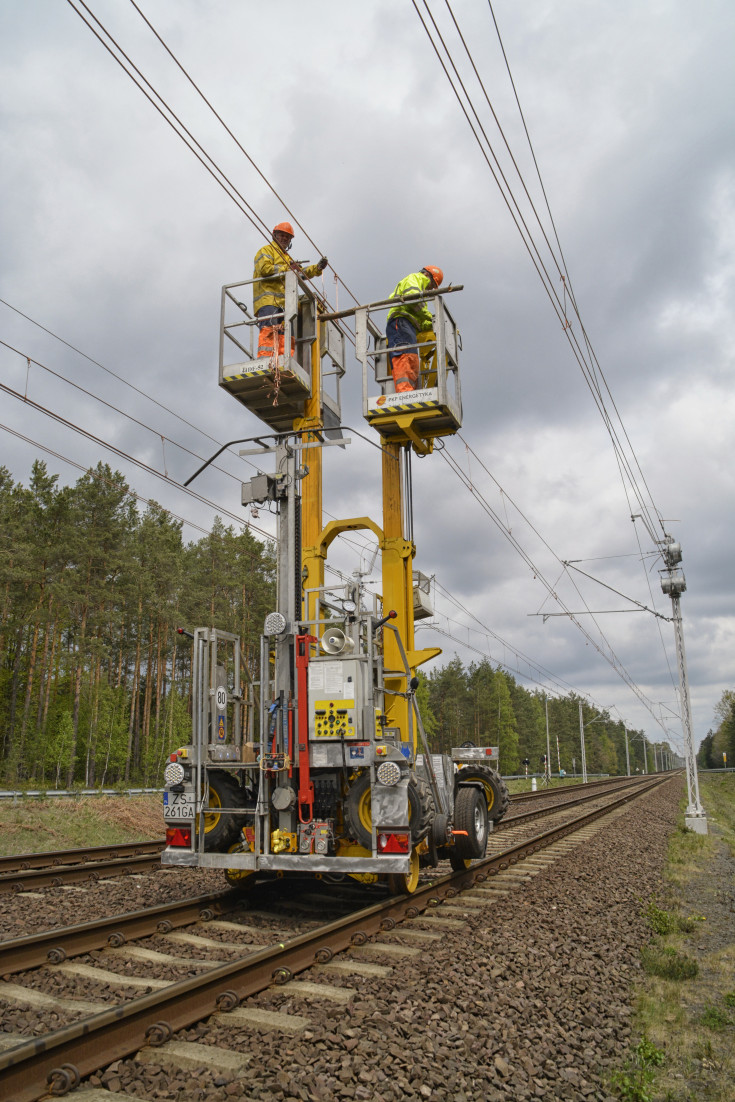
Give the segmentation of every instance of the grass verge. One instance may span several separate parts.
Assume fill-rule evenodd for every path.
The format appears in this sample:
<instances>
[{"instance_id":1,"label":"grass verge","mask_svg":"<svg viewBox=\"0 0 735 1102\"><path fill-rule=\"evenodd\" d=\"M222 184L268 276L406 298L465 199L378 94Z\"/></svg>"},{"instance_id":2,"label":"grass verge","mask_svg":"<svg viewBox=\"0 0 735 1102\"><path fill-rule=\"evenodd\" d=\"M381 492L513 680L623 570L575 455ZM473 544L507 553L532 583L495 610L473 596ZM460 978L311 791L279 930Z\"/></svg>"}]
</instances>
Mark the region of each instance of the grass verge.
<instances>
[{"instance_id":1,"label":"grass verge","mask_svg":"<svg viewBox=\"0 0 735 1102\"><path fill-rule=\"evenodd\" d=\"M115 796L18 800L0 802L0 855L53 851L88 846L111 845L127 841L140 841L163 837L164 831L160 795L133 796Z\"/></svg>"},{"instance_id":2,"label":"grass verge","mask_svg":"<svg viewBox=\"0 0 735 1102\"><path fill-rule=\"evenodd\" d=\"M735 1098L735 859L735 775L700 775L701 798L708 816L709 834L705 837L683 829L683 807L680 827L670 838L663 899L648 901L643 907L651 929L651 941L641 954L644 977L637 993L637 1031L642 1039L625 1066L613 1075L613 1086L624 1102L732 1102ZM648 1045L664 1055L661 1061L645 1061Z\"/></svg>"}]
</instances>

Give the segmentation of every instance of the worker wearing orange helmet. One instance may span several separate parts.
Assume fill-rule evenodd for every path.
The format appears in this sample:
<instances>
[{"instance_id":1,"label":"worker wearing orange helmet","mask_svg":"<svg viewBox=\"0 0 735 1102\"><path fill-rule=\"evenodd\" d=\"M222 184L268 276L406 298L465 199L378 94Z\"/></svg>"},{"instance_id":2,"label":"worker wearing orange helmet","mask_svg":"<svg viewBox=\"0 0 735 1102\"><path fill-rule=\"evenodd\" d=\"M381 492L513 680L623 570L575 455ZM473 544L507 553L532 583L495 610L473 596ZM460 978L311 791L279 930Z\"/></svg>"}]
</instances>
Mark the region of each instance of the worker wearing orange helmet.
<instances>
[{"instance_id":1,"label":"worker wearing orange helmet","mask_svg":"<svg viewBox=\"0 0 735 1102\"><path fill-rule=\"evenodd\" d=\"M433 330L433 317L424 301L409 300L400 302L389 310L386 328L386 336L395 388L398 393L415 390L419 375L418 334ZM389 297L399 299L407 295L412 295L437 288L443 283L443 272L439 267L429 265L401 280ZM399 354L390 354L391 348L402 348Z\"/></svg>"},{"instance_id":2,"label":"worker wearing orange helmet","mask_svg":"<svg viewBox=\"0 0 735 1102\"><path fill-rule=\"evenodd\" d=\"M327 258L323 256L317 263L304 268L288 255L294 235L293 226L287 222L281 222L274 227L271 241L257 252L254 263L253 286L253 306L259 329L258 357L274 354L277 338L279 355L284 353L283 316L285 301L283 273L290 269L309 279L323 272L327 265Z\"/></svg>"}]
</instances>

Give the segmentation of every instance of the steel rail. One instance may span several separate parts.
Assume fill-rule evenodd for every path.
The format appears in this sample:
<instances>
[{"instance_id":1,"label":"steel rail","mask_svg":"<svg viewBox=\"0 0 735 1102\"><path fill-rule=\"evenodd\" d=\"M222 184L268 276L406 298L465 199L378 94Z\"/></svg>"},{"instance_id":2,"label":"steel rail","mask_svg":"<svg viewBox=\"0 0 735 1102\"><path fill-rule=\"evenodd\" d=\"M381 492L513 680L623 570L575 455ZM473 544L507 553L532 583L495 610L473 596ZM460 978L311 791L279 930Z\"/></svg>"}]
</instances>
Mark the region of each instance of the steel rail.
<instances>
[{"instance_id":1,"label":"steel rail","mask_svg":"<svg viewBox=\"0 0 735 1102\"><path fill-rule=\"evenodd\" d=\"M249 954L237 960L100 1013L37 1038L0 1054L0 1096L8 1102L35 1102L49 1093L60 1095L75 1088L81 1079L116 1059L127 1057L146 1045L163 1045L174 1033L214 1013L234 1009L242 1000L317 964L326 962L343 949L364 944L372 935L393 929L400 920L417 917L422 911L495 874L645 794L672 778L666 777L637 788L576 819L560 825L463 870L420 887L413 895L389 899L280 944Z\"/></svg>"},{"instance_id":2,"label":"steel rail","mask_svg":"<svg viewBox=\"0 0 735 1102\"><path fill-rule=\"evenodd\" d=\"M117 948L131 940L168 932L172 929L199 921L206 921L235 909L242 901L242 893L231 888L172 903L162 904L128 913L0 942L0 975L9 975L49 963L58 964L71 957L107 947Z\"/></svg>"},{"instance_id":3,"label":"steel rail","mask_svg":"<svg viewBox=\"0 0 735 1102\"><path fill-rule=\"evenodd\" d=\"M113 860L89 862L76 865L60 866L44 871L33 870L10 873L0 878L0 895L41 887L58 886L63 884L98 880L106 877L139 873L161 868L160 850L151 855L135 856Z\"/></svg>"},{"instance_id":4,"label":"steel rail","mask_svg":"<svg viewBox=\"0 0 735 1102\"><path fill-rule=\"evenodd\" d=\"M163 839L123 843L117 845L90 847L53 851L0 856L0 874L16 871L22 871L64 864L88 862L125 856L129 854L135 855L159 852L167 845Z\"/></svg>"},{"instance_id":5,"label":"steel rail","mask_svg":"<svg viewBox=\"0 0 735 1102\"><path fill-rule=\"evenodd\" d=\"M0 975L16 973L48 963L59 963L71 957L110 946L118 947L129 940L149 936L199 920L206 920L236 907L243 897L240 892L226 889L220 892L211 893L172 904L163 904L133 912L0 942ZM600 797L602 793L593 794L586 792L578 798L502 820L496 833L501 833L504 827L543 818Z\"/></svg>"},{"instance_id":6,"label":"steel rail","mask_svg":"<svg viewBox=\"0 0 735 1102\"><path fill-rule=\"evenodd\" d=\"M548 816L557 812L587 803L601 798L607 794L632 789L639 786L639 782L635 781L631 783L618 785L614 788L607 788L601 791L589 792L584 788L583 794L571 799L566 799L543 807L521 812L517 815L505 815L498 824L499 830L525 822L530 822L537 818ZM512 809L513 802L511 799L510 808Z\"/></svg>"},{"instance_id":7,"label":"steel rail","mask_svg":"<svg viewBox=\"0 0 735 1102\"><path fill-rule=\"evenodd\" d=\"M532 802L545 796L560 794L568 794L575 791L588 791L595 789L608 790L624 782L633 783L645 781L651 774L641 774L632 776L618 776L590 782L583 784L580 780L580 784L570 783L538 788L536 791L511 794L511 802Z\"/></svg>"}]
</instances>

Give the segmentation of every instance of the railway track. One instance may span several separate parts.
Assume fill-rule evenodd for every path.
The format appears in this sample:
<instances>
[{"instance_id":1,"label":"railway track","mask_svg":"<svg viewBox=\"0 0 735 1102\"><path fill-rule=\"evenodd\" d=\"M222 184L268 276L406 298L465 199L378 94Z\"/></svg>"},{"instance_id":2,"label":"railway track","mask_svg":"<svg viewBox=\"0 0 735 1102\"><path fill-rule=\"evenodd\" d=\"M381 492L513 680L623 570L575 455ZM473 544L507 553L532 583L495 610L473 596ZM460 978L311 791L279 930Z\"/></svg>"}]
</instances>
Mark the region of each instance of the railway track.
<instances>
[{"instance_id":1,"label":"railway track","mask_svg":"<svg viewBox=\"0 0 735 1102\"><path fill-rule=\"evenodd\" d=\"M159 856L165 845L163 840L154 839L148 841L118 844L114 846L96 847L6 856L0 857L0 895L8 892L32 890L132 874L140 874L159 868ZM532 793L516 794L511 798L511 809L521 803L538 804L544 807L563 802L571 797L573 802L583 790L586 794L619 787L627 783L635 783L637 778L613 778L585 785L565 785ZM495 829L502 830L518 820L518 816L510 814Z\"/></svg>"},{"instance_id":2,"label":"railway track","mask_svg":"<svg viewBox=\"0 0 735 1102\"><path fill-rule=\"evenodd\" d=\"M160 853L166 844L162 838L144 841L125 843L113 845L14 855L0 856L0 878L12 872L61 866L66 866L136 856Z\"/></svg>"},{"instance_id":3,"label":"railway track","mask_svg":"<svg viewBox=\"0 0 735 1102\"><path fill-rule=\"evenodd\" d=\"M2 944L0 1000L11 1007L52 999L56 1013L68 1017L74 1012L74 996L48 996L43 987L64 988L75 976L112 987L115 999L136 982L148 989L145 994L109 1006L102 997L77 1001L77 1012L87 1015L29 1041L14 1037L15 1046L0 1056L0 1097L11 1102L34 1102L49 1091L61 1095L98 1069L135 1052L141 1060L168 1045L166 1059L177 1059L175 1033L213 1014L239 1028L291 1028L288 1023L277 1024L278 1015L250 1005L251 997L268 989L312 995L330 999L352 998L353 989L333 986L326 979L364 974L389 974L389 968L353 957L377 951L380 960L425 943L442 922L452 924L453 909L486 906L519 881L541 872L550 859L597 826L602 817L618 814L628 803L669 779L665 776L618 786L619 790L585 794L580 800L514 817L503 831L490 836L491 853L469 869L455 874L424 876L414 896L387 899L374 890L367 906L365 891L330 887L330 896L306 892L297 900L279 898L272 885L245 901L234 892L215 893L177 905L177 912L171 905ZM148 975L112 973L104 965L132 967L138 961ZM317 914L329 905L333 912L326 921L303 917L311 906ZM212 937L176 932L194 921ZM313 967L320 969L316 985L295 978ZM194 1054L204 1065L213 1054L200 1044ZM183 968L195 974L171 981L170 972ZM74 964L71 957L92 953L91 964ZM186 947L187 957L172 957L171 946ZM154 979L154 968L168 969L169 979ZM541 831L532 825L539 814L549 821ZM148 938L148 947L131 945L133 938ZM270 892L270 911L258 910ZM212 954L236 957L213 961ZM289 904L298 912L288 919Z\"/></svg>"}]
</instances>

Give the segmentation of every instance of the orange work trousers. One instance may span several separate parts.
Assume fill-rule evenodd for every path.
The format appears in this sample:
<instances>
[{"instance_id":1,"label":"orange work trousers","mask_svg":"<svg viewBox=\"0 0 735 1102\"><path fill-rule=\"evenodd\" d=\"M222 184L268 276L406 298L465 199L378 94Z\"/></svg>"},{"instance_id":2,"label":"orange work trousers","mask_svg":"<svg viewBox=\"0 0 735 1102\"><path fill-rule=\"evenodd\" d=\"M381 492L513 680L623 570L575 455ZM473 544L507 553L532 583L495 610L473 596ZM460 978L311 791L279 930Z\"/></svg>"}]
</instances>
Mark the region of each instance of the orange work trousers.
<instances>
[{"instance_id":1,"label":"orange work trousers","mask_svg":"<svg viewBox=\"0 0 735 1102\"><path fill-rule=\"evenodd\" d=\"M419 357L417 353L410 352L392 356L392 375L395 386L396 392L415 391L419 376Z\"/></svg>"},{"instance_id":2,"label":"orange work trousers","mask_svg":"<svg viewBox=\"0 0 735 1102\"><path fill-rule=\"evenodd\" d=\"M259 331L258 349L257 358L271 356L275 353L280 356L284 355L285 351L285 337L283 331L277 327L264 327ZM292 337L291 344L291 355L295 355L295 341Z\"/></svg>"}]
</instances>

